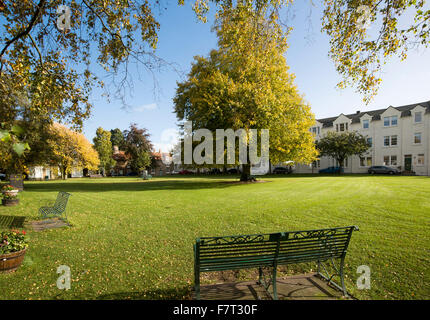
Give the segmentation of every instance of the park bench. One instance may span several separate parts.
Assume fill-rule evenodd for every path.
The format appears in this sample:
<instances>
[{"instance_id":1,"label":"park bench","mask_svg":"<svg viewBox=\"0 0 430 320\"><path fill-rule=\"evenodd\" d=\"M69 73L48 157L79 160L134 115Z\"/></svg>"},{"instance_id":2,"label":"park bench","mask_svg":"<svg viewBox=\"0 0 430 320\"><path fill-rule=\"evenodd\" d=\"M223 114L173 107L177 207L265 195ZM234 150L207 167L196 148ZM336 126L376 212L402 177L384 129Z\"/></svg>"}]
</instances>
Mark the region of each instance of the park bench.
<instances>
[{"instance_id":1,"label":"park bench","mask_svg":"<svg viewBox=\"0 0 430 320\"><path fill-rule=\"evenodd\" d=\"M68 198L72 195L68 193L60 191L57 196L57 198L54 204L54 206L44 206L39 209L39 212L42 217L46 218L50 216L54 216L62 218L63 213L64 213L64 217L67 222L66 209L66 207L68 202Z\"/></svg>"},{"instance_id":2,"label":"park bench","mask_svg":"<svg viewBox=\"0 0 430 320\"><path fill-rule=\"evenodd\" d=\"M343 292L344 296L348 296L344 281L344 262L349 242L353 231L359 228L354 226L336 228L261 234L214 237L205 237L197 238L194 247L194 258L195 290L196 298L200 300L200 272L206 272L252 268L259 268L259 277L258 284L263 285L267 292L271 284L273 292L273 299L278 299L276 283L277 266L308 262L317 262L318 266L317 271L318 275ZM271 268L271 280L267 281L264 278L263 268ZM326 266L327 262L331 264L335 272L331 276ZM335 283L332 278L336 275L340 277L341 286ZM336 267L335 259L340 263ZM325 276L321 271L321 266L324 270Z\"/></svg>"}]
</instances>

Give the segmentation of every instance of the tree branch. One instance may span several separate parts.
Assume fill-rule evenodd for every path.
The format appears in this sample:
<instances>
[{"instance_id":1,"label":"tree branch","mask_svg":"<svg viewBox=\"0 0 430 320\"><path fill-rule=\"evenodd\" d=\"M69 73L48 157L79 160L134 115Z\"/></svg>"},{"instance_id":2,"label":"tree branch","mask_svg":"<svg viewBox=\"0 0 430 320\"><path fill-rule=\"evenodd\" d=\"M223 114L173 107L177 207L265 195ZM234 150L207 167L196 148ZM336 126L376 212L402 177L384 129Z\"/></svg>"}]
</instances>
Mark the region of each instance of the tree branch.
<instances>
[{"instance_id":1,"label":"tree branch","mask_svg":"<svg viewBox=\"0 0 430 320\"><path fill-rule=\"evenodd\" d=\"M8 48L8 47L21 38L29 34L36 22L42 9L46 2L46 0L40 0L36 10L31 19L29 24L26 29L25 29L19 33L14 37L11 40L7 41L5 46L0 53L0 63L1 61L0 68L0 75L1 75L3 67L3 61L2 59L4 54Z\"/></svg>"}]
</instances>

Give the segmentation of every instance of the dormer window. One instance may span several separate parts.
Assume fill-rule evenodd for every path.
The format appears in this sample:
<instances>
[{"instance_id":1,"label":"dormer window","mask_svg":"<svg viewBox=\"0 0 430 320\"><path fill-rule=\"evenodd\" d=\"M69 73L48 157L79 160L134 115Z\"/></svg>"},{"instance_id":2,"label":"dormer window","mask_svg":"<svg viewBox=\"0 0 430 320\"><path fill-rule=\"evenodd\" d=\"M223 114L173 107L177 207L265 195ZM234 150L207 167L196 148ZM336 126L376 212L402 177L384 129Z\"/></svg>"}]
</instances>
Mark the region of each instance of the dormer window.
<instances>
[{"instance_id":1,"label":"dormer window","mask_svg":"<svg viewBox=\"0 0 430 320\"><path fill-rule=\"evenodd\" d=\"M395 126L397 126L398 118L397 116L392 116L390 117L384 117L384 127Z\"/></svg>"},{"instance_id":2,"label":"dormer window","mask_svg":"<svg viewBox=\"0 0 430 320\"><path fill-rule=\"evenodd\" d=\"M339 123L341 124L336 124L336 132L339 132L348 131L348 123Z\"/></svg>"},{"instance_id":3,"label":"dormer window","mask_svg":"<svg viewBox=\"0 0 430 320\"><path fill-rule=\"evenodd\" d=\"M416 123L421 123L422 121L422 112L415 112L414 117L415 124Z\"/></svg>"},{"instance_id":4,"label":"dormer window","mask_svg":"<svg viewBox=\"0 0 430 320\"><path fill-rule=\"evenodd\" d=\"M363 129L368 129L369 127L369 120L364 120L362 121Z\"/></svg>"}]
</instances>

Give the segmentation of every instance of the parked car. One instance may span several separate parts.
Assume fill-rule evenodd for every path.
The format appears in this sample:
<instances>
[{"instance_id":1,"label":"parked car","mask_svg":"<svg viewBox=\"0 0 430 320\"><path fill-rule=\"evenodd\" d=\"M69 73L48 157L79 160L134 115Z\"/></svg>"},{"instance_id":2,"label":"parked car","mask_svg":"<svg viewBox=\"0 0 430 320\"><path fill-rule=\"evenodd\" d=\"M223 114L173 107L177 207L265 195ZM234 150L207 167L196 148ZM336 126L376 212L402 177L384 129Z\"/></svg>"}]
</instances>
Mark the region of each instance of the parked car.
<instances>
[{"instance_id":1,"label":"parked car","mask_svg":"<svg viewBox=\"0 0 430 320\"><path fill-rule=\"evenodd\" d=\"M6 178L6 174L2 173L0 173L0 181L3 180L7 179Z\"/></svg>"},{"instance_id":2,"label":"parked car","mask_svg":"<svg viewBox=\"0 0 430 320\"><path fill-rule=\"evenodd\" d=\"M400 174L400 171L396 168L385 166L373 166L368 169L368 173L371 174Z\"/></svg>"},{"instance_id":3,"label":"parked car","mask_svg":"<svg viewBox=\"0 0 430 320\"><path fill-rule=\"evenodd\" d=\"M234 168L231 168L227 170L227 173L230 174L238 174L240 173L238 169Z\"/></svg>"},{"instance_id":4,"label":"parked car","mask_svg":"<svg viewBox=\"0 0 430 320\"><path fill-rule=\"evenodd\" d=\"M183 170L179 171L179 174L184 175L189 174L193 174L193 172L189 170Z\"/></svg>"},{"instance_id":5,"label":"parked car","mask_svg":"<svg viewBox=\"0 0 430 320\"><path fill-rule=\"evenodd\" d=\"M333 167L329 167L324 169L320 169L319 172L320 173L339 173L343 172L343 168L342 167L342 172L340 167L336 167L332 166Z\"/></svg>"},{"instance_id":6,"label":"parked car","mask_svg":"<svg viewBox=\"0 0 430 320\"><path fill-rule=\"evenodd\" d=\"M135 172L129 172L129 174L128 172L126 176L135 176L139 175Z\"/></svg>"},{"instance_id":7,"label":"parked car","mask_svg":"<svg viewBox=\"0 0 430 320\"><path fill-rule=\"evenodd\" d=\"M274 174L288 174L292 173L292 168L290 167L275 167L273 171Z\"/></svg>"}]
</instances>

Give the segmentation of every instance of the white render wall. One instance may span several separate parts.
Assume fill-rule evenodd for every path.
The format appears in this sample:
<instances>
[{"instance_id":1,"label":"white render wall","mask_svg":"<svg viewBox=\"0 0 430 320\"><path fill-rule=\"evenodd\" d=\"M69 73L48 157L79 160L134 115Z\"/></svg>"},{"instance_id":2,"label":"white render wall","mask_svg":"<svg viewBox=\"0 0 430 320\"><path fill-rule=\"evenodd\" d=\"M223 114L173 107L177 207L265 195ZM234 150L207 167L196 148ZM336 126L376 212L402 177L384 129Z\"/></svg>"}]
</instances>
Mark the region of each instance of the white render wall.
<instances>
[{"instance_id":1,"label":"white render wall","mask_svg":"<svg viewBox=\"0 0 430 320\"><path fill-rule=\"evenodd\" d=\"M386 165L384 162L384 156L397 156L397 165L387 164L405 171L405 155L410 155L412 159L412 170L418 175L430 175L430 141L429 137L430 133L430 115L423 106L417 105L411 111L411 116L401 117L401 112L393 107L387 108L380 116L380 120L371 121L372 117L366 113L360 117L360 123L352 123L351 119L342 114L333 122L333 126L324 129L322 123L316 121L315 127L319 127L320 135L316 134L316 139L323 137L327 132L332 131L336 132L336 124L348 123L348 131L356 131L372 139L372 147L364 156L372 157L372 165ZM320 166L312 169L312 166L306 165L296 165L295 170L296 173L318 173L318 169L323 169L332 166L336 166L335 160L328 157L321 157L320 162ZM344 169L344 173L367 173L369 166L360 166L360 160L358 156L354 156L348 159L347 165ZM384 136L392 136L397 134L397 145L393 146L384 146ZM390 117L397 116L397 125L384 127L384 117ZM418 144L414 143L414 139L415 133L421 133L421 143ZM420 123L415 123L415 112L421 112L422 120ZM424 154L424 164L420 165L418 159L418 154ZM369 120L369 128L363 128L363 120Z\"/></svg>"}]
</instances>

